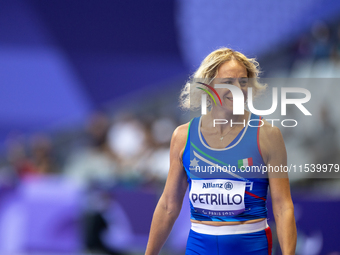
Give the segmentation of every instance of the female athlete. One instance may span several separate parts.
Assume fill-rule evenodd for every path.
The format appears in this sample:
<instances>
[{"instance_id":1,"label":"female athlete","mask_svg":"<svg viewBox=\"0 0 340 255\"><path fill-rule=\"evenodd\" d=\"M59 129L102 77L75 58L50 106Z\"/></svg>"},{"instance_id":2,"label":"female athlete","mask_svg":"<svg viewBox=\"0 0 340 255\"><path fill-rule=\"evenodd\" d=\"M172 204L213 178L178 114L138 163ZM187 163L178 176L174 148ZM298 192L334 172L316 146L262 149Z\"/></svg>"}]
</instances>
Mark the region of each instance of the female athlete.
<instances>
[{"instance_id":1,"label":"female athlete","mask_svg":"<svg viewBox=\"0 0 340 255\"><path fill-rule=\"evenodd\" d=\"M268 186L270 191L278 238L283 255L295 255L296 239L296 227L288 177L287 173L268 171L276 167L286 166L287 160L285 145L280 130L259 116L247 111L240 115L233 115L234 100L244 97L245 104L251 87L253 97L266 87L258 82L259 66L255 59L250 59L241 53L227 48L221 48L208 55L193 76L193 80L184 87L181 94L182 107L199 109L206 98L209 111L200 117L193 118L189 123L180 126L174 131L170 147L170 168L165 187L154 213L146 253L147 255L158 254L166 240L179 213L188 185L191 214L191 228L187 243L186 254L198 254L202 255L227 254L244 255L242 254L263 255L271 254L271 231L267 223L267 210L266 205Z\"/></svg>"}]
</instances>

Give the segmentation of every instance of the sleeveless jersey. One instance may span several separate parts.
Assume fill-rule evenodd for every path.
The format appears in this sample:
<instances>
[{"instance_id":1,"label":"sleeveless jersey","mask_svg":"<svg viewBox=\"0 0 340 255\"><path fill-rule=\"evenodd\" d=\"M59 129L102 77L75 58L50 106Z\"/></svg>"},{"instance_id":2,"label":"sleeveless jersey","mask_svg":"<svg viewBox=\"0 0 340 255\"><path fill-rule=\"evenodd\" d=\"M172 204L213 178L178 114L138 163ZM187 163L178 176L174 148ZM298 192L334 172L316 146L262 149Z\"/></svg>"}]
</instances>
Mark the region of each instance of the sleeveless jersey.
<instances>
[{"instance_id":1,"label":"sleeveless jersey","mask_svg":"<svg viewBox=\"0 0 340 255\"><path fill-rule=\"evenodd\" d=\"M248 123L238 135L226 148L220 149L216 149L209 147L200 131L201 117L192 119L189 126L187 140L182 160L186 173L189 186L189 197L191 213L191 219L202 221L243 221L267 217L266 201L269 182L267 174L262 172L262 168L265 164L262 158L259 146L259 129L261 125L261 117L253 114L249 114Z\"/></svg>"}]
</instances>

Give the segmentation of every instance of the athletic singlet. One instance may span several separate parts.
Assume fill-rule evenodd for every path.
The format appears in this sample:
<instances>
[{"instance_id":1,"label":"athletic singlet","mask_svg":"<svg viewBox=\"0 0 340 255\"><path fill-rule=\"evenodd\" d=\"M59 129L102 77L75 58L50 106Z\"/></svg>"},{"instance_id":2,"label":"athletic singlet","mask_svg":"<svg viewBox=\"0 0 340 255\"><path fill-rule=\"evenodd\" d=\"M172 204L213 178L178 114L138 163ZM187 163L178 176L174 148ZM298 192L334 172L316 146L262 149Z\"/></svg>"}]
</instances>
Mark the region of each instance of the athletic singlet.
<instances>
[{"instance_id":1,"label":"athletic singlet","mask_svg":"<svg viewBox=\"0 0 340 255\"><path fill-rule=\"evenodd\" d=\"M189 184L189 197L191 213L191 219L202 221L243 221L263 218L267 217L266 201L269 182L267 174L262 172L262 168L265 164L262 158L259 146L259 127L261 124L260 117L253 114L249 114L248 124L228 146L222 149L216 149L209 147L200 131L201 117L192 119L189 126L187 140L182 160L187 176L187 180Z\"/></svg>"}]
</instances>

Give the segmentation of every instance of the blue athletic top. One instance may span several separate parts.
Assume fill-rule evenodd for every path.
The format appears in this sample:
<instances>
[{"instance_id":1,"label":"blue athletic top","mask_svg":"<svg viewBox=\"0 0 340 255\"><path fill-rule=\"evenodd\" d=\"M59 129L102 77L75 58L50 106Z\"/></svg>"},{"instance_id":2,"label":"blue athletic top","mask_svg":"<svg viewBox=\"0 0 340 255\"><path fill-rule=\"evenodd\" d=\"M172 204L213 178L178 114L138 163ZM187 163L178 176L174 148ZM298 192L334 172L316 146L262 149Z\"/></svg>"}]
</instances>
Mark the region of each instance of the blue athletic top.
<instances>
[{"instance_id":1,"label":"blue athletic top","mask_svg":"<svg viewBox=\"0 0 340 255\"><path fill-rule=\"evenodd\" d=\"M191 219L202 221L243 221L267 217L266 201L269 182L267 174L262 172L262 168L265 164L260 151L258 137L261 124L261 117L253 114L249 114L248 123L238 135L226 148L220 149L216 149L209 147L200 131L201 117L192 119L189 126L188 136L182 160L187 176L187 180L189 184L189 196L191 212Z\"/></svg>"}]
</instances>

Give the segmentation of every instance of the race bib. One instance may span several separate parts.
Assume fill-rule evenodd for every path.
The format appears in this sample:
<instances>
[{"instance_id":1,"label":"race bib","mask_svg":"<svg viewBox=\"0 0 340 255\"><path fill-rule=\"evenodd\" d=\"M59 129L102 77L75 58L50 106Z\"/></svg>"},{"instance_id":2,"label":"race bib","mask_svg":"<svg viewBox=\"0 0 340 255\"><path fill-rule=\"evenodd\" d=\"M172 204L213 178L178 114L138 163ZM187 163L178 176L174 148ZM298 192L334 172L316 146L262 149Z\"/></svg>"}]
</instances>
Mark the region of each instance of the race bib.
<instances>
[{"instance_id":1,"label":"race bib","mask_svg":"<svg viewBox=\"0 0 340 255\"><path fill-rule=\"evenodd\" d=\"M210 216L233 216L237 215L241 213L245 210L244 200L244 196L245 192L246 182L221 179L213 179L209 180L192 180L190 193L189 194L191 202L196 212Z\"/></svg>"}]
</instances>

